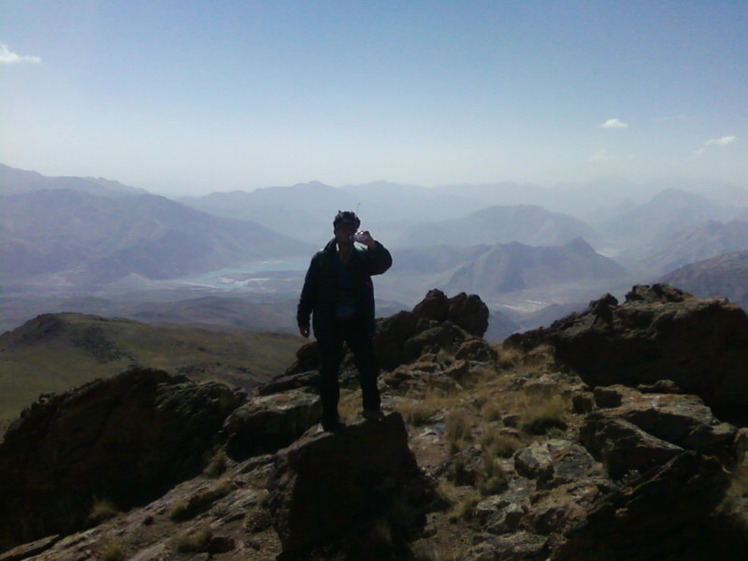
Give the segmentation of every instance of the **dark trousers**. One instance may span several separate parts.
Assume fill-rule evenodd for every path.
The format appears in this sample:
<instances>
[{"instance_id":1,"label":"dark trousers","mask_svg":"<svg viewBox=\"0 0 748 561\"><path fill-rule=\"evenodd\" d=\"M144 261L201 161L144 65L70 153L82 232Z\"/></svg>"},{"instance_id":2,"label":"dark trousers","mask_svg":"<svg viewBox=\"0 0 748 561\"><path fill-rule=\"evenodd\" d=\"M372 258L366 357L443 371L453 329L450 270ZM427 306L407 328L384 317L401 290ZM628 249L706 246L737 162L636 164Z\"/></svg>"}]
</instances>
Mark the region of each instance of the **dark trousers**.
<instances>
[{"instance_id":1,"label":"dark trousers","mask_svg":"<svg viewBox=\"0 0 748 561\"><path fill-rule=\"evenodd\" d=\"M363 321L359 320L337 321L331 332L318 339L318 344L320 363L320 394L323 410L322 419L323 425L338 422L339 382L338 378L340 364L343 357L343 342L347 343L354 356L354 363L358 371L364 409L378 410L381 402L377 384L379 370L376 359L372 338L368 333Z\"/></svg>"}]
</instances>

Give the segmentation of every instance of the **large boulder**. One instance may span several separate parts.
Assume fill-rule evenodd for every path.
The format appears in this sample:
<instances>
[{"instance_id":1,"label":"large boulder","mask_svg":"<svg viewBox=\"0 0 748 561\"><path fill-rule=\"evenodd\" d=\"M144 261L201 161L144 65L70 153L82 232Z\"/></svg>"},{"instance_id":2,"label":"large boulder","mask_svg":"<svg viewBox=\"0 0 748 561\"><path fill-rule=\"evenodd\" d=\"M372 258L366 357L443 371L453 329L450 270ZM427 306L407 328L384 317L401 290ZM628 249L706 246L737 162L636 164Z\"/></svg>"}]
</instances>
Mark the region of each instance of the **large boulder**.
<instances>
[{"instance_id":1,"label":"large boulder","mask_svg":"<svg viewBox=\"0 0 748 561\"><path fill-rule=\"evenodd\" d=\"M310 428L318 423L322 412L321 403L318 394L297 390L266 395L259 395L252 398L245 404L235 410L226 420L221 434L226 442L226 452L233 460L242 461L259 454L272 453L290 444Z\"/></svg>"},{"instance_id":2,"label":"large boulder","mask_svg":"<svg viewBox=\"0 0 748 561\"><path fill-rule=\"evenodd\" d=\"M417 359L423 354L441 351L456 352L467 342L481 340L488 327L489 311L487 306L477 295L460 293L449 299L441 290L433 289L426 294L425 298L410 311L401 311L391 316L377 320L374 342L380 366L385 370L391 370ZM287 388L293 384L289 380L318 368L317 345L315 341L302 346L297 353L296 361L287 370L284 377ZM476 346L472 349L488 360L495 360L492 349L486 350L486 342L480 348ZM348 355L343 362L343 370L353 367L352 356Z\"/></svg>"},{"instance_id":3,"label":"large boulder","mask_svg":"<svg viewBox=\"0 0 748 561\"><path fill-rule=\"evenodd\" d=\"M246 396L218 383L195 384L182 377L155 370L137 368L108 379L95 381L63 394L44 396L27 410L8 430L0 450L0 549L54 533L68 533L85 525L95 498L110 501L120 508L127 508L153 500L176 483L194 476L202 470L216 435L229 413L242 403Z\"/></svg>"},{"instance_id":4,"label":"large boulder","mask_svg":"<svg viewBox=\"0 0 748 561\"><path fill-rule=\"evenodd\" d=\"M720 298L699 299L668 285L656 284L652 286L634 286L622 304L609 295L591 303L584 312L572 314L546 327L510 337L506 343L526 349L547 343L553 347L556 359L572 368L591 386L656 384L660 380L672 380L683 392L699 395L708 405L723 408L742 408L748 399L748 318L741 308Z\"/></svg>"},{"instance_id":5,"label":"large boulder","mask_svg":"<svg viewBox=\"0 0 748 561\"><path fill-rule=\"evenodd\" d=\"M425 525L425 511L435 498L433 484L422 474L408 445L408 435L401 416L394 412L379 422L363 422L345 427L340 432L309 434L275 455L275 471L270 482L270 504L274 526L282 543L285 559L301 558L313 551L333 556L345 551L346 558L380 560L397 559L407 551L407 544Z\"/></svg>"}]
</instances>

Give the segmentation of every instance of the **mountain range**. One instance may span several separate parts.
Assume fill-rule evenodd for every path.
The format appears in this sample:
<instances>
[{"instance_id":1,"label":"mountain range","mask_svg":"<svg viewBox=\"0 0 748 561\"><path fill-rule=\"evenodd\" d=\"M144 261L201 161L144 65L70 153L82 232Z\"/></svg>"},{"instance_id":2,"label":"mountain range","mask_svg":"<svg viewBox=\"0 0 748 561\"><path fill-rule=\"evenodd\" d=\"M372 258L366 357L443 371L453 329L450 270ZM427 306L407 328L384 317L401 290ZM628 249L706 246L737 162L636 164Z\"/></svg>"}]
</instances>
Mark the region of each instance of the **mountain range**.
<instances>
[{"instance_id":1,"label":"mountain range","mask_svg":"<svg viewBox=\"0 0 748 561\"><path fill-rule=\"evenodd\" d=\"M748 248L748 191L736 186L706 185L676 188L673 181L663 183L664 189L608 180L594 185L567 185L552 189L523 184L462 185L427 188L383 182L337 188L317 182L172 200L104 179L51 177L3 166L0 170L0 249L3 328L15 327L29 318L28 301L36 312L46 297L58 303L86 300L86 313L111 313L114 308L141 319L157 308L159 321L173 323L188 316L192 324L218 325L221 320L206 307L178 304L210 297L215 310L225 310L227 325L237 325L234 303L267 304L292 313L310 255L332 237L332 218L339 209L359 210L365 228L394 252L392 271L375 280L380 308L388 312L413 306L430 288L480 293L503 324L526 329L553 318L551 314L570 311L606 291L614 292L633 282L656 280L676 267ZM270 315L248 313L244 326L255 319L265 329ZM293 330L292 318L281 329Z\"/></svg>"}]
</instances>

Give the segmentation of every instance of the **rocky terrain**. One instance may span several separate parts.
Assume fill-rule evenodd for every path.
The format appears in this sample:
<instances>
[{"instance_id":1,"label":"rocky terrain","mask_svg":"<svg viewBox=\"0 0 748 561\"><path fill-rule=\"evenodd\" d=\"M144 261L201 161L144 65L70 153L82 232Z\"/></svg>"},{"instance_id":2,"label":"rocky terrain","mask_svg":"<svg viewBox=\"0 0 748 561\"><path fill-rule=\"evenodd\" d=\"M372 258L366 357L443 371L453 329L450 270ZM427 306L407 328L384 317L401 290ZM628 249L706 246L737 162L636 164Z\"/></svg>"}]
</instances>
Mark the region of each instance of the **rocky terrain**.
<instances>
[{"instance_id":1,"label":"rocky terrain","mask_svg":"<svg viewBox=\"0 0 748 561\"><path fill-rule=\"evenodd\" d=\"M622 303L607 295L548 327L512 337L499 346L484 341L489 311L479 297L431 291L417 306L379 321L376 338L384 373L380 379L387 415L381 423L359 420L360 395L350 359L343 363L341 408L347 427L336 433L319 432L314 342L303 346L285 373L248 393L213 383L202 384L154 370L136 369L37 401L6 431L0 455L0 561L238 560L583 561L742 559L748 546L748 478L745 404L748 397L748 318L740 308L722 299L699 299L666 285L634 286Z\"/></svg>"}]
</instances>

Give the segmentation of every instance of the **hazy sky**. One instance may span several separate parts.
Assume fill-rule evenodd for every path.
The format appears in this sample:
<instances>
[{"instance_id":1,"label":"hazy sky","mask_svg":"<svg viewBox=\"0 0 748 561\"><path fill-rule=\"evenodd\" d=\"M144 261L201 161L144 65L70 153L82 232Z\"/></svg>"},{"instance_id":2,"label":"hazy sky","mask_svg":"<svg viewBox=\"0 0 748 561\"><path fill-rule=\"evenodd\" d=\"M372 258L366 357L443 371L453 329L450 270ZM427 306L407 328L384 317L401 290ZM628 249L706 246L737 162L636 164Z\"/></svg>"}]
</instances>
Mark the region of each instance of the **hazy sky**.
<instances>
[{"instance_id":1,"label":"hazy sky","mask_svg":"<svg viewBox=\"0 0 748 561\"><path fill-rule=\"evenodd\" d=\"M668 175L713 178L748 187L748 0L538 1L241 0L0 0L0 163L53 175L100 176L157 192L191 194L317 181L339 185L385 180L426 186L515 180L546 185L615 175L641 182Z\"/></svg>"}]
</instances>

